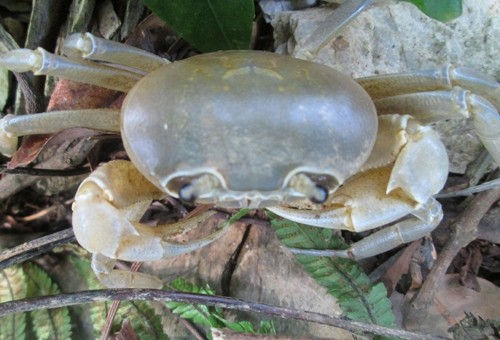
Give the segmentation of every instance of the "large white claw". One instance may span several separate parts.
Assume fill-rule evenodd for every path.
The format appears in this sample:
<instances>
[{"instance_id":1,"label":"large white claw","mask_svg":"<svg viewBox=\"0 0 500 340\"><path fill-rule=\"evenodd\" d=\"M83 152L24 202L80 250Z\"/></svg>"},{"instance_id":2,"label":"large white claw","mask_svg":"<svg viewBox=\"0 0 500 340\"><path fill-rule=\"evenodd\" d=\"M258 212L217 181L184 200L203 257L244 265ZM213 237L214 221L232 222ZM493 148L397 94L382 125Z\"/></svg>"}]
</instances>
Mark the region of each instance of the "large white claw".
<instances>
[{"instance_id":1,"label":"large white claw","mask_svg":"<svg viewBox=\"0 0 500 340\"><path fill-rule=\"evenodd\" d=\"M409 119L405 127L408 140L399 153L394 165L389 182L387 186L387 193L399 188L405 192L412 199L420 203L424 203L433 195L439 192L443 187L448 176L448 157L447 152L437 133L430 127L421 125L413 119Z\"/></svg>"},{"instance_id":2,"label":"large white claw","mask_svg":"<svg viewBox=\"0 0 500 340\"><path fill-rule=\"evenodd\" d=\"M196 227L199 222L208 218L215 213L210 211L199 216L175 223L153 227L140 223L140 219L153 199L161 198L164 194L141 175L130 161L112 161L100 167L89 176L80 186L75 197L75 202L73 206L73 226L76 238L81 245L93 254L93 269L102 283L109 287L158 287L158 280L146 274L126 272L113 269L114 263L116 259L128 261L145 261L156 260L189 252L200 248L214 241L226 231L227 225L206 237L192 241L178 244L172 238Z\"/></svg>"}]
</instances>

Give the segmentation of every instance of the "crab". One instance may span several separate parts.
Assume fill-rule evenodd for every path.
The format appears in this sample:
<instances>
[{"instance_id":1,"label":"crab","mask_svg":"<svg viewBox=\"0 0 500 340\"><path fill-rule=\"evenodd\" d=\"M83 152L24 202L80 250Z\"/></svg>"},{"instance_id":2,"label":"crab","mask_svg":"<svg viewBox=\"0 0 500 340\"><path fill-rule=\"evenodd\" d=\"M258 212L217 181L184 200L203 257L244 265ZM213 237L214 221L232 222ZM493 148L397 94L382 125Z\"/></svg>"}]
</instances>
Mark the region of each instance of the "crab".
<instances>
[{"instance_id":1,"label":"crab","mask_svg":"<svg viewBox=\"0 0 500 340\"><path fill-rule=\"evenodd\" d=\"M0 122L0 145L2 153L9 155L15 152L19 135L52 133L69 127L82 127L120 133L130 161L111 161L97 168L79 186L73 206L73 227L78 242L93 254L92 267L98 279L108 287L161 287L163 283L152 275L115 269L115 261L151 261L192 251L216 240L227 230L227 223L209 235L186 243L174 242L172 236L195 227L197 223L215 212L209 211L197 217L173 224L151 227L138 222L152 200L170 196L189 202L231 208L265 208L285 218L313 226L358 232L387 226L336 255L358 259L381 253L430 233L442 219L441 205L432 197L443 188L448 172L447 152L438 135L428 124L444 119L469 118L473 121L477 134L496 162L500 164L499 84L469 69L449 66L431 71L377 76L355 80L329 67L268 52L254 51L226 51L204 54L173 63L139 49L98 38L88 33L71 35L65 40L63 50L67 57L53 55L40 48L36 50L19 49L2 54L0 64L14 71L57 76L128 93L120 110L107 109L49 112L23 116L6 115Z\"/></svg>"}]
</instances>

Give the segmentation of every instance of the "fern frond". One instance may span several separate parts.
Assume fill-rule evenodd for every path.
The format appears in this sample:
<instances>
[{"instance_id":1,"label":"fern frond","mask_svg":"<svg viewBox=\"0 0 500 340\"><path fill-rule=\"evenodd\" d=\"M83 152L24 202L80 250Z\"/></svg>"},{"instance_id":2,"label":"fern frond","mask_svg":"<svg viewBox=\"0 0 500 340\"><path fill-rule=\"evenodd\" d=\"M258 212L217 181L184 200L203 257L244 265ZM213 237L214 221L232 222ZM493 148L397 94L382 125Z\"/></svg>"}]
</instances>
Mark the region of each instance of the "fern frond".
<instances>
[{"instance_id":1,"label":"fern frond","mask_svg":"<svg viewBox=\"0 0 500 340\"><path fill-rule=\"evenodd\" d=\"M124 320L128 318L131 326L138 335L139 333L142 339L168 339L163 330L160 316L156 315L150 303L142 301L122 301L113 320L112 330L115 331L120 329ZM85 257L70 256L69 258L87 285L89 289L101 289L105 288L97 279L94 273L91 269L91 262ZM94 330L94 334L96 338L100 338L102 329L104 328L109 310L111 306L111 302L93 303L89 309L90 317L92 321Z\"/></svg>"},{"instance_id":2,"label":"fern frond","mask_svg":"<svg viewBox=\"0 0 500 340\"><path fill-rule=\"evenodd\" d=\"M86 256L77 256L71 255L69 258L70 262L74 265L77 271L90 290L105 288L98 280L91 268L91 262ZM101 332L106 323L108 313L112 302L105 302L101 303L92 303L89 308L89 315L92 322L94 335L97 339L101 337ZM123 321L123 314L121 313L119 308L117 315L113 321L113 330L119 329Z\"/></svg>"},{"instance_id":3,"label":"fern frond","mask_svg":"<svg viewBox=\"0 0 500 340\"><path fill-rule=\"evenodd\" d=\"M328 289L328 293L335 297L344 313L351 319L386 326L395 326L395 321L391 303L387 296L386 288L381 284L373 286L369 279L356 262L349 259L328 257L320 257L304 255L296 255L298 260L309 274L321 285ZM341 240L335 237L332 230L307 226L294 222L282 219L268 212L272 225L281 241L288 247L306 249L343 249L347 247Z\"/></svg>"},{"instance_id":4,"label":"fern frond","mask_svg":"<svg viewBox=\"0 0 500 340\"><path fill-rule=\"evenodd\" d=\"M141 340L157 339L160 340L168 340L168 336L164 332L161 317L156 314L150 303L143 301L131 301L126 303L128 311L127 317L130 321L132 327L136 333L140 335Z\"/></svg>"},{"instance_id":5,"label":"fern frond","mask_svg":"<svg viewBox=\"0 0 500 340\"><path fill-rule=\"evenodd\" d=\"M229 321L225 319L221 308L208 307L204 305L193 305L184 303L172 302L166 302L167 307L171 309L174 314L178 314L180 317L191 320L195 323L206 327L221 328L228 328L234 331L242 333L259 334L268 334L275 335L275 331L274 324L270 321L262 321L258 329L256 330L251 322L243 321ZM188 283L183 278L179 278L170 283L169 288L173 288L180 291L210 295L214 295L216 293L207 285L203 287Z\"/></svg>"},{"instance_id":6,"label":"fern frond","mask_svg":"<svg viewBox=\"0 0 500 340\"><path fill-rule=\"evenodd\" d=\"M68 308L60 308L32 311L30 315L32 321L33 327L38 339L70 339L72 334L71 321ZM44 270L37 266L31 263L26 263L22 265L28 279L28 290L27 297L31 297L45 295L52 295L60 293L58 286L54 283Z\"/></svg>"},{"instance_id":7,"label":"fern frond","mask_svg":"<svg viewBox=\"0 0 500 340\"><path fill-rule=\"evenodd\" d=\"M223 326L213 314L222 314L221 310L218 308L209 307L204 305L193 305L180 302L166 302L167 307L174 313L185 319L190 320L197 324L207 327L212 327L219 328ZM214 295L215 293L208 285L204 287L197 286L186 282L182 277L171 282L169 286L176 290L193 293L197 293L209 295Z\"/></svg>"},{"instance_id":8,"label":"fern frond","mask_svg":"<svg viewBox=\"0 0 500 340\"><path fill-rule=\"evenodd\" d=\"M27 290L26 277L21 266L12 266L0 271L0 302L16 300L25 298L27 294ZM12 340L25 339L26 335L25 333L26 327L26 313L17 313L15 314L10 314L0 318L0 340Z\"/></svg>"}]
</instances>

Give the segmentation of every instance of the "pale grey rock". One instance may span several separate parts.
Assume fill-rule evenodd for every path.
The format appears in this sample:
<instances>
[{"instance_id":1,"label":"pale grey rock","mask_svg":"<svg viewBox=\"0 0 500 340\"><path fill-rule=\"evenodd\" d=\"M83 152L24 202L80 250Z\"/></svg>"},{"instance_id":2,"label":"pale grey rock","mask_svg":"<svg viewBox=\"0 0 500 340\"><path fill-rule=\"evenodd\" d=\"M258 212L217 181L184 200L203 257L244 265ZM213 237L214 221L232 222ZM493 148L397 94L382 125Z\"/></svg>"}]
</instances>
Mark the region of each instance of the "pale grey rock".
<instances>
[{"instance_id":1,"label":"pale grey rock","mask_svg":"<svg viewBox=\"0 0 500 340\"><path fill-rule=\"evenodd\" d=\"M328 65L354 77L360 77L378 74L428 69L448 64L471 67L497 80L500 79L500 59L498 55L500 51L500 0L464 0L464 8L462 16L448 23L442 23L429 18L412 5L405 2L383 4L369 8L340 31L321 49L311 55L303 48L316 28L334 9L330 7L315 8L303 11L283 12L276 16L273 22L277 52L282 53ZM450 152L451 172L463 173L468 162L475 158L481 150L481 146L471 126L462 122L445 122L438 124L437 128Z\"/></svg>"}]
</instances>

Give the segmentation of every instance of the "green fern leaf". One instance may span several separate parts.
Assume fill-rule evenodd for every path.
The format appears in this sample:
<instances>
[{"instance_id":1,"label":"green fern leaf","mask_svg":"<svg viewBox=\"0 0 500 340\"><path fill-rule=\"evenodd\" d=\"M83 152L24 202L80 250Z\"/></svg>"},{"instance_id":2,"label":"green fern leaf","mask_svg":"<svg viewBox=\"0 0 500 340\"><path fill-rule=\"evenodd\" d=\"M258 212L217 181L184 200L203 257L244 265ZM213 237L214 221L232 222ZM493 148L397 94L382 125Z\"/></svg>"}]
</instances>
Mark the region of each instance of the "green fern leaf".
<instances>
[{"instance_id":1,"label":"green fern leaf","mask_svg":"<svg viewBox=\"0 0 500 340\"><path fill-rule=\"evenodd\" d=\"M256 330L251 322L247 321L229 321L218 315L215 315L220 322L224 325L224 327L228 328L236 332L243 333L253 334L257 334L276 335L276 333L273 322L268 321L261 321L258 329Z\"/></svg>"},{"instance_id":2,"label":"green fern leaf","mask_svg":"<svg viewBox=\"0 0 500 340\"><path fill-rule=\"evenodd\" d=\"M194 305L177 302L166 302L167 307L174 313L185 319L191 320L195 323L207 327L212 327L219 328L223 326L218 322L217 318L212 315L214 313L218 313L218 310L204 305ZM184 279L180 278L171 282L170 286L174 289L187 292L204 294L213 295L216 293L209 287L202 287L187 283Z\"/></svg>"},{"instance_id":3,"label":"green fern leaf","mask_svg":"<svg viewBox=\"0 0 500 340\"><path fill-rule=\"evenodd\" d=\"M98 280L91 268L91 262L87 257L81 256L72 256L69 256L69 261L73 264L87 286L91 290L105 288ZM92 322L94 335L96 339L101 337L101 332L105 325L107 317L111 304L111 302L104 302L102 303L92 303L89 308L90 319ZM118 315L113 321L113 330L120 329L123 319Z\"/></svg>"},{"instance_id":4,"label":"green fern leaf","mask_svg":"<svg viewBox=\"0 0 500 340\"><path fill-rule=\"evenodd\" d=\"M136 334L140 334L141 340L157 339L158 340L167 340L168 336L164 332L160 316L156 314L150 303L143 301L130 301L122 304L123 309L119 307L119 313L126 316L130 323Z\"/></svg>"},{"instance_id":5,"label":"green fern leaf","mask_svg":"<svg viewBox=\"0 0 500 340\"><path fill-rule=\"evenodd\" d=\"M373 286L369 279L356 262L349 259L328 257L321 257L302 255L296 255L297 259L311 276L321 285L327 288L329 293L336 298L343 311L350 319L387 326L395 326L395 321L390 301L387 297L385 287L381 284ZM332 230L307 226L294 222L282 219L271 213L268 213L272 225L281 241L288 247L306 249L343 249L347 247L341 240L335 237Z\"/></svg>"},{"instance_id":6,"label":"green fern leaf","mask_svg":"<svg viewBox=\"0 0 500 340\"><path fill-rule=\"evenodd\" d=\"M12 266L0 271L0 302L16 300L26 298L27 290L26 278L21 266ZM25 333L26 325L26 313L17 313L15 314L11 314L0 318L0 340L12 340L25 339L26 335Z\"/></svg>"},{"instance_id":7,"label":"green fern leaf","mask_svg":"<svg viewBox=\"0 0 500 340\"><path fill-rule=\"evenodd\" d=\"M168 339L163 330L161 323L161 317L156 314L150 303L142 301L122 301L113 320L112 331L117 331L121 329L124 320L128 319L136 334L140 334L141 339ZM90 261L85 257L70 256L69 258L90 289L101 289L105 288L97 279L91 268ZM101 338L101 332L105 325L109 310L111 306L111 302L93 303L89 309L90 317L93 323L95 338Z\"/></svg>"},{"instance_id":8,"label":"green fern leaf","mask_svg":"<svg viewBox=\"0 0 500 340\"><path fill-rule=\"evenodd\" d=\"M34 331L38 339L70 339L72 334L71 325L71 321L68 308L55 308L57 309L38 310L30 313ZM28 279L28 290L27 297L58 294L60 291L58 287L45 272L39 267L31 263L26 263L22 265Z\"/></svg>"},{"instance_id":9,"label":"green fern leaf","mask_svg":"<svg viewBox=\"0 0 500 340\"><path fill-rule=\"evenodd\" d=\"M170 302L166 302L167 307L171 309L173 313L177 314L183 318L191 320L195 323L208 327L221 328L225 327L237 332L256 334L254 333L267 334L275 334L274 324L271 322L261 322L259 329L255 330L254 326L250 322L244 321L229 321L224 318L221 308L208 307L204 305L198 305L194 306L186 303ZM207 285L204 287L197 286L186 282L183 278L178 278L170 283L170 288L181 291L210 295L214 295L216 293Z\"/></svg>"}]
</instances>

